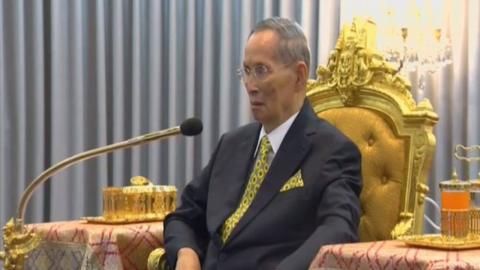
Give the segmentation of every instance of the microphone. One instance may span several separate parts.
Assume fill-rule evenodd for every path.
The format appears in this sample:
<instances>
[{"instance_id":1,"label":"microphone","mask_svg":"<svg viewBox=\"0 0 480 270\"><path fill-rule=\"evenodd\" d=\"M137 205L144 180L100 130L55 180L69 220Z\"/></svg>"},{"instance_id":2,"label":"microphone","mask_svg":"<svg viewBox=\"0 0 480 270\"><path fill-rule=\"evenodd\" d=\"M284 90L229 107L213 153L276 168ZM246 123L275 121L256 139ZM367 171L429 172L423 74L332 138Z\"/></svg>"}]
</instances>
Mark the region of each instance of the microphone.
<instances>
[{"instance_id":1,"label":"microphone","mask_svg":"<svg viewBox=\"0 0 480 270\"><path fill-rule=\"evenodd\" d=\"M186 119L180 126L181 133L186 136L193 136L197 135L201 133L203 129L203 125L200 119L196 118L188 118L190 119Z\"/></svg>"},{"instance_id":2,"label":"microphone","mask_svg":"<svg viewBox=\"0 0 480 270\"><path fill-rule=\"evenodd\" d=\"M65 168L67 168L81 161L87 160L100 155L103 154L112 152L116 150L127 148L166 138L180 134L187 136L194 136L199 134L202 132L203 126L202 121L197 118L190 118L185 120L178 126L159 131L154 132L139 136L120 142L82 152L73 156L63 160L46 170L31 182L27 187L21 197L18 212L18 217L17 221L22 224L24 219L26 208L31 196L38 186L42 184L57 172Z\"/></svg>"}]
</instances>

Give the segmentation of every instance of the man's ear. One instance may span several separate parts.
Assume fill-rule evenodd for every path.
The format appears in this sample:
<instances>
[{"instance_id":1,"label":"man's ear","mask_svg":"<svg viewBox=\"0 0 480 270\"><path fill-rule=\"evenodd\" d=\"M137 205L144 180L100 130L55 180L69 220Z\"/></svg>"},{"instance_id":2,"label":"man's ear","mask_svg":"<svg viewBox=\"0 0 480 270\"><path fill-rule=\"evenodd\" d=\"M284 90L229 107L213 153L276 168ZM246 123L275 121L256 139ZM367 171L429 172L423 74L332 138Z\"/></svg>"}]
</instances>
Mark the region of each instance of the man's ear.
<instances>
[{"instance_id":1,"label":"man's ear","mask_svg":"<svg viewBox=\"0 0 480 270\"><path fill-rule=\"evenodd\" d=\"M307 65L302 61L298 61L296 65L297 80L296 83L297 85L303 88L306 87L307 82L309 74L309 71Z\"/></svg>"}]
</instances>

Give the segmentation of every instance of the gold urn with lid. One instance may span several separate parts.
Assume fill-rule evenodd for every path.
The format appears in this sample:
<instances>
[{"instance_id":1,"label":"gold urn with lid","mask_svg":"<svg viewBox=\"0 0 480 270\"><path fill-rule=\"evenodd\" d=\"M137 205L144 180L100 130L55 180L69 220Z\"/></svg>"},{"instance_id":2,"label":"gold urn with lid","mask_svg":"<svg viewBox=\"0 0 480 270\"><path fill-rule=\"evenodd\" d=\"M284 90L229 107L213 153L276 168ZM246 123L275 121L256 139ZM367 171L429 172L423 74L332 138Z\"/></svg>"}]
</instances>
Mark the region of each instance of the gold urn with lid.
<instances>
[{"instance_id":1,"label":"gold urn with lid","mask_svg":"<svg viewBox=\"0 0 480 270\"><path fill-rule=\"evenodd\" d=\"M131 185L126 187L107 187L103 189L103 216L91 218L92 217L85 218L88 222L99 223L117 224L153 221L162 221L166 215L175 210L176 204L176 186L154 185L146 178L142 176L135 176L130 179Z\"/></svg>"},{"instance_id":2,"label":"gold urn with lid","mask_svg":"<svg viewBox=\"0 0 480 270\"><path fill-rule=\"evenodd\" d=\"M442 235L449 237L462 238L467 236L469 232L469 222L470 200L470 193L471 181L460 181L455 171L454 171L451 180L440 182L439 186L441 191L441 229Z\"/></svg>"}]
</instances>

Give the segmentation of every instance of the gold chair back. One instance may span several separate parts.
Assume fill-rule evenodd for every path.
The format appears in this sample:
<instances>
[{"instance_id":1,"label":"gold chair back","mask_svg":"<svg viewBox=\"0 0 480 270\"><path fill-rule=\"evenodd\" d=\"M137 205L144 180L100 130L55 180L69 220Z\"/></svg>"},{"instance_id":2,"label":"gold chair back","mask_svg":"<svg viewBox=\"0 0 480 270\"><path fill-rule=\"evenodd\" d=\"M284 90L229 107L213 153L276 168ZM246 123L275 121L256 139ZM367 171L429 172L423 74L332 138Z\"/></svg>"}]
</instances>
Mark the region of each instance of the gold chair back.
<instances>
[{"instance_id":1,"label":"gold chair back","mask_svg":"<svg viewBox=\"0 0 480 270\"><path fill-rule=\"evenodd\" d=\"M397 75L397 71L383 59L382 55L375 48L376 28L375 23L356 18L353 22L342 29L335 48L331 54L326 67L320 66L317 70L317 79L309 81L307 95L317 115L336 126L357 145L362 155L363 189L361 195L362 214L359 231L361 241L383 240L414 233L422 233L424 206L424 199L428 191L427 178L436 143L432 130L438 118L429 101L425 99L417 104L411 96L409 83Z\"/></svg>"}]
</instances>

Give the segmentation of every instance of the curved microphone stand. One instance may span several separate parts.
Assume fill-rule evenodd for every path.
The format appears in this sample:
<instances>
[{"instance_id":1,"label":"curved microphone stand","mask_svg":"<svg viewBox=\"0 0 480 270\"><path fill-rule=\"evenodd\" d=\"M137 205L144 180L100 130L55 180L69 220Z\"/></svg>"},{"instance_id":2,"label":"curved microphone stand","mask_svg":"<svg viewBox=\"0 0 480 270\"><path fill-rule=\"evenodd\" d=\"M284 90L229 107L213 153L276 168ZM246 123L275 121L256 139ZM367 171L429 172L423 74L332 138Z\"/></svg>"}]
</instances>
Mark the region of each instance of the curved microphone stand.
<instances>
[{"instance_id":1,"label":"curved microphone stand","mask_svg":"<svg viewBox=\"0 0 480 270\"><path fill-rule=\"evenodd\" d=\"M80 153L61 161L43 172L28 185L21 197L16 219L11 218L3 228L4 251L0 251L0 260L4 262L4 269L22 269L27 258L27 254L38 246L41 240L40 237L32 232L28 232L24 225L25 214L27 205L34 191L56 173L77 163L117 150L131 147L163 139L180 134L191 136L201 133L202 129L202 122L196 118L191 118L184 121L181 125L164 130L141 135L124 141L97 148Z\"/></svg>"}]
</instances>

